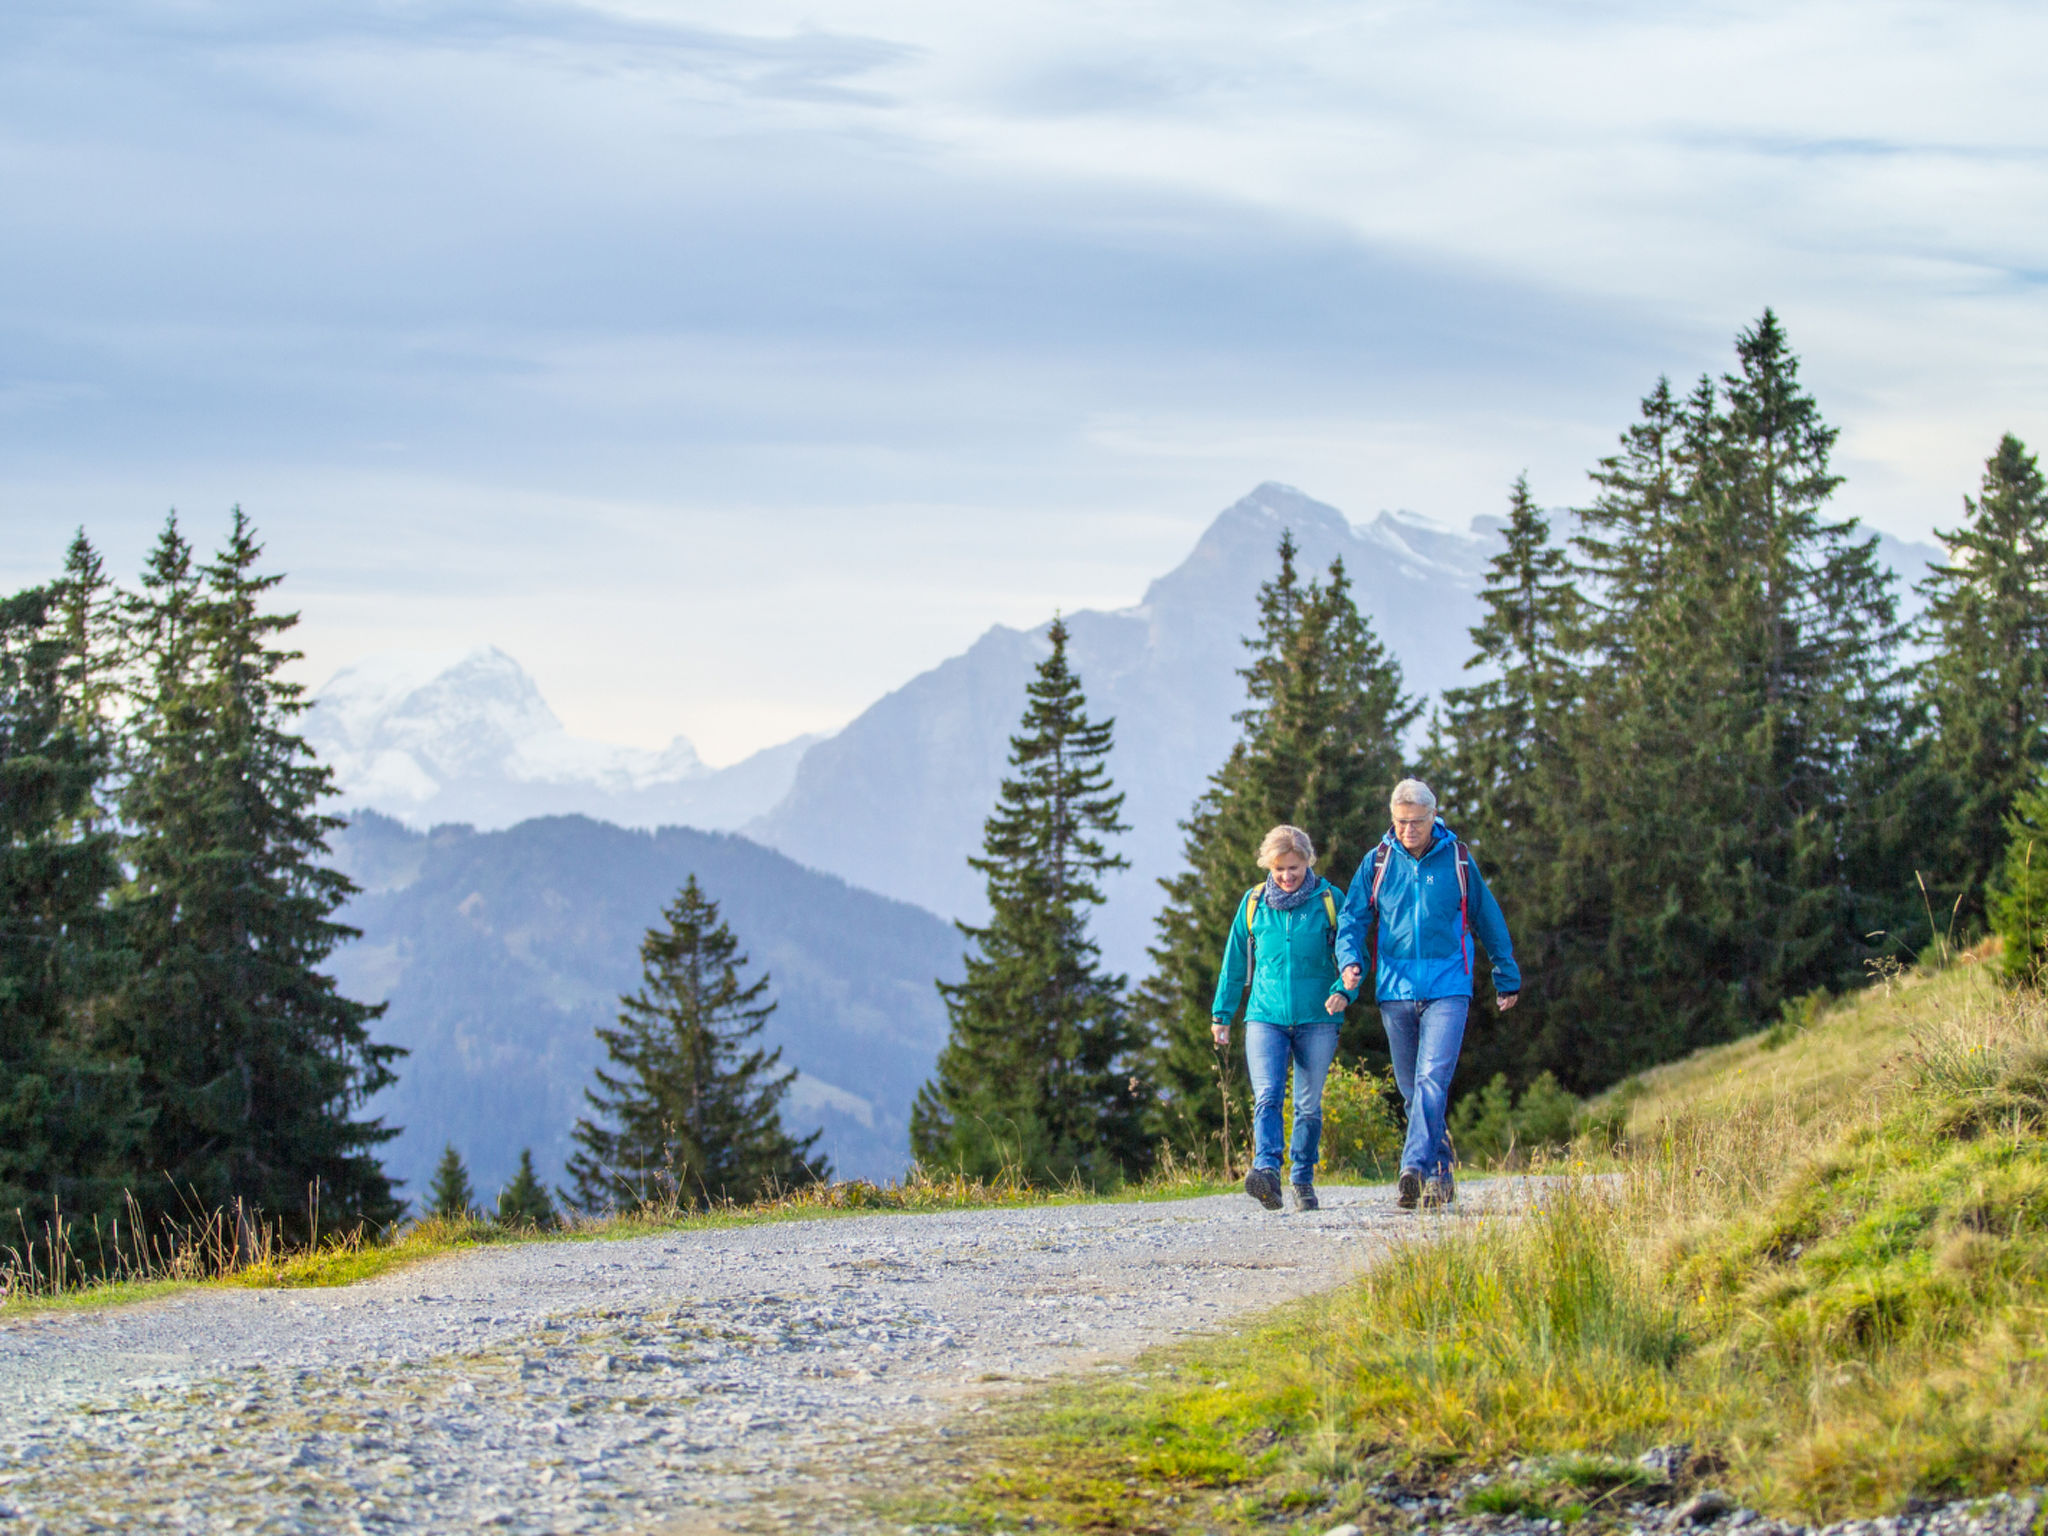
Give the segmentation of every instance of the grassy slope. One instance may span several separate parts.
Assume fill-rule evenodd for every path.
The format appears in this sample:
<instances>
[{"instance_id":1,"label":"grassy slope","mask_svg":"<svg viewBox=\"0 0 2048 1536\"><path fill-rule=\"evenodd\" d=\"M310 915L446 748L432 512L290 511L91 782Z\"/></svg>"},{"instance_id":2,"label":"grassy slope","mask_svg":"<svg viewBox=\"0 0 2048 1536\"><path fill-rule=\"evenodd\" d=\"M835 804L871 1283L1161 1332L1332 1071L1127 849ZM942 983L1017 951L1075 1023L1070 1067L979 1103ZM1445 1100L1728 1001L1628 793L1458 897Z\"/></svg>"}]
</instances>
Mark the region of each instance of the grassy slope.
<instances>
[{"instance_id":1,"label":"grassy slope","mask_svg":"<svg viewBox=\"0 0 2048 1536\"><path fill-rule=\"evenodd\" d=\"M2048 1012L2038 997L2000 994L1976 966L1853 998L1771 1048L1761 1036L1646 1075L1627 1107L1628 1138L1612 1154L1565 1162L1521 1219L1423 1219L1427 1235L1340 1293L1294 1306L1251 1331L1159 1356L1123 1380L1067 1386L1009 1411L967 1448L950 1490L922 1493L898 1512L968 1526L1143 1531L1189 1527L1321 1530L1346 1517L1370 1526L1387 1518L1368 1489L1389 1482L1441 1490L1480 1468L1496 1474L1480 1506L1596 1515L1637 1494L1633 1457L1650 1446L1693 1442L1692 1472L1771 1512L1817 1518L1894 1508L1907 1497L1984 1491L2048 1478Z\"/></svg>"}]
</instances>

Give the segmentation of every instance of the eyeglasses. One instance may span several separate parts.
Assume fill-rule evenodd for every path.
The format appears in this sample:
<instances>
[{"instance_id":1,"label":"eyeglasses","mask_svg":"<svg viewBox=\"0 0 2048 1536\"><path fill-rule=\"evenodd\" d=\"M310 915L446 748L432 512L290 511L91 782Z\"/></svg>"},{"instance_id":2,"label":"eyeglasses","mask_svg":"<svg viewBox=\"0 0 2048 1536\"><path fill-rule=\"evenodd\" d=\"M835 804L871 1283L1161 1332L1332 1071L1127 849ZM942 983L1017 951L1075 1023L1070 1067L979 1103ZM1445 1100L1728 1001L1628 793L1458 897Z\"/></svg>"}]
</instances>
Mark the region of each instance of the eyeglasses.
<instances>
[{"instance_id":1,"label":"eyeglasses","mask_svg":"<svg viewBox=\"0 0 2048 1536\"><path fill-rule=\"evenodd\" d=\"M1403 829L1411 829L1432 826L1436 817L1432 814L1421 818L1406 818L1396 817L1392 819L1395 827Z\"/></svg>"}]
</instances>

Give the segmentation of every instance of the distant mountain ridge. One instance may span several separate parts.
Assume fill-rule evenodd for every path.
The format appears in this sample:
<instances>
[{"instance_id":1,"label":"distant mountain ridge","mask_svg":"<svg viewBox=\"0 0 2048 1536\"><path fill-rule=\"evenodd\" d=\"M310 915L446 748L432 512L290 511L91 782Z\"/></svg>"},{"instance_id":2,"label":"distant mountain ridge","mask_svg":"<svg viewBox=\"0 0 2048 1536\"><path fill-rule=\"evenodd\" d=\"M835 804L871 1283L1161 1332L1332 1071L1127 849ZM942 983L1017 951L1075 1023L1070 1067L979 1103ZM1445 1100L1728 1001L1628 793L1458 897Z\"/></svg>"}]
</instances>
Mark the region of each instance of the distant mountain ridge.
<instances>
[{"instance_id":1,"label":"distant mountain ridge","mask_svg":"<svg viewBox=\"0 0 2048 1536\"><path fill-rule=\"evenodd\" d=\"M543 1177L558 1180L575 1119L590 1112L582 1094L604 1054L595 1029L615 1021L619 996L640 986L638 943L689 874L695 874L753 962L749 975L770 974L777 1008L765 1036L801 1074L785 1105L785 1121L798 1131L823 1130L820 1148L843 1176L897 1177L907 1164L909 1103L928 1075L947 1028L934 979L957 979L962 967L958 933L924 909L853 888L734 835L676 828L650 833L579 817L537 818L497 833L448 826L423 835L375 812L360 813L334 843L335 863L363 888L340 915L364 934L335 953L331 968L346 995L390 1005L374 1037L407 1048L396 1083L368 1108L405 1132L384 1153L386 1165L418 1199L445 1142L459 1147L486 1202L512 1173L520 1148L532 1146Z\"/></svg>"},{"instance_id":2,"label":"distant mountain ridge","mask_svg":"<svg viewBox=\"0 0 2048 1536\"><path fill-rule=\"evenodd\" d=\"M420 828L445 820L502 828L530 815L576 812L627 825L737 829L807 865L947 916L973 920L984 910L980 882L967 867L997 791L1031 671L1047 648L1043 630L994 626L970 647L880 699L833 737L784 744L713 774L682 739L656 754L572 741L514 662L495 649L470 653L431 677L425 665L351 668L320 692L306 734L339 775L345 804L373 806ZM1133 868L1110 881L1096 930L1112 966L1140 973L1159 897L1156 881L1179 867L1179 824L1236 738L1245 637L1255 627L1257 588L1275 573L1281 532L1293 532L1304 579L1322 579L1332 559L1343 558L1359 606L1403 668L1408 691L1430 700L1463 681L1487 563L1499 547L1501 519L1480 517L1462 534L1396 511L1355 526L1342 512L1291 487L1267 482L1221 512L1186 557L1127 609L1069 613L1070 655L1096 714L1115 717L1117 747L1110 764L1132 829L1119 843ZM1881 557L1911 583L1938 551L1881 536Z\"/></svg>"}]
</instances>

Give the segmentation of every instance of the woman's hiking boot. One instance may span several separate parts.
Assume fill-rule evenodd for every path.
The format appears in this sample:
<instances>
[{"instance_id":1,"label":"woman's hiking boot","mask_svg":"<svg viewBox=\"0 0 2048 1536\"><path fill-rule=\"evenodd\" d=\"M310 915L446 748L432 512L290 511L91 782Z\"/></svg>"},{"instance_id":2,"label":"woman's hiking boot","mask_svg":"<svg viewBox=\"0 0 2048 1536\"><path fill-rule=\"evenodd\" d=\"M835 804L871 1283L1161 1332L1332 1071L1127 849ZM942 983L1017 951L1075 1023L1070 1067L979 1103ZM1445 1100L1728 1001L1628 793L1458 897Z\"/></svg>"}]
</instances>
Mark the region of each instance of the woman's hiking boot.
<instances>
[{"instance_id":1,"label":"woman's hiking boot","mask_svg":"<svg viewBox=\"0 0 2048 1536\"><path fill-rule=\"evenodd\" d=\"M1319 1210L1319 1201L1314 1187L1310 1184L1296 1183L1292 1186L1297 1212L1304 1213Z\"/></svg>"},{"instance_id":2,"label":"woman's hiking boot","mask_svg":"<svg viewBox=\"0 0 2048 1536\"><path fill-rule=\"evenodd\" d=\"M1400 1209L1409 1210L1415 1209L1419 1202L1422 1194L1422 1178L1420 1172L1414 1169L1403 1169L1399 1176L1397 1191L1397 1205Z\"/></svg>"},{"instance_id":3,"label":"woman's hiking boot","mask_svg":"<svg viewBox=\"0 0 2048 1536\"><path fill-rule=\"evenodd\" d=\"M1453 1177L1447 1173L1441 1176L1430 1178L1424 1182L1421 1200L1424 1209L1436 1209L1451 1205L1455 1199L1455 1186Z\"/></svg>"},{"instance_id":4,"label":"woman's hiking boot","mask_svg":"<svg viewBox=\"0 0 2048 1536\"><path fill-rule=\"evenodd\" d=\"M1246 1176L1244 1183L1245 1192L1270 1211L1282 1209L1282 1194L1280 1182L1274 1171L1254 1168Z\"/></svg>"}]
</instances>

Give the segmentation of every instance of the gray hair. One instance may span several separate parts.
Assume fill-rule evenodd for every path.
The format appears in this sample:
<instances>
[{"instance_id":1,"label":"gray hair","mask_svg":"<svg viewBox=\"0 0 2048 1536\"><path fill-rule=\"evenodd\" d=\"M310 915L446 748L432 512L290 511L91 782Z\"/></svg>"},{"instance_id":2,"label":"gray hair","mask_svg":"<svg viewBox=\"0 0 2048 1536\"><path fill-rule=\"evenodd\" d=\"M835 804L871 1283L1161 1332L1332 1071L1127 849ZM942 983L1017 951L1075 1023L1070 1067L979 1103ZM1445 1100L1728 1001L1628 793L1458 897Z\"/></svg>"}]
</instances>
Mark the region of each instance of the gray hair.
<instances>
[{"instance_id":1,"label":"gray hair","mask_svg":"<svg viewBox=\"0 0 2048 1536\"><path fill-rule=\"evenodd\" d=\"M1390 797L1390 809L1404 805L1411 805L1434 811L1438 808L1437 798L1428 785L1419 779L1405 778L1394 787Z\"/></svg>"},{"instance_id":2,"label":"gray hair","mask_svg":"<svg viewBox=\"0 0 2048 1536\"><path fill-rule=\"evenodd\" d=\"M1272 828L1262 840L1256 862L1259 868L1270 869L1275 861L1284 854L1292 853L1302 858L1306 864L1313 866L1316 860L1316 852L1308 834L1300 828L1284 824Z\"/></svg>"}]
</instances>

